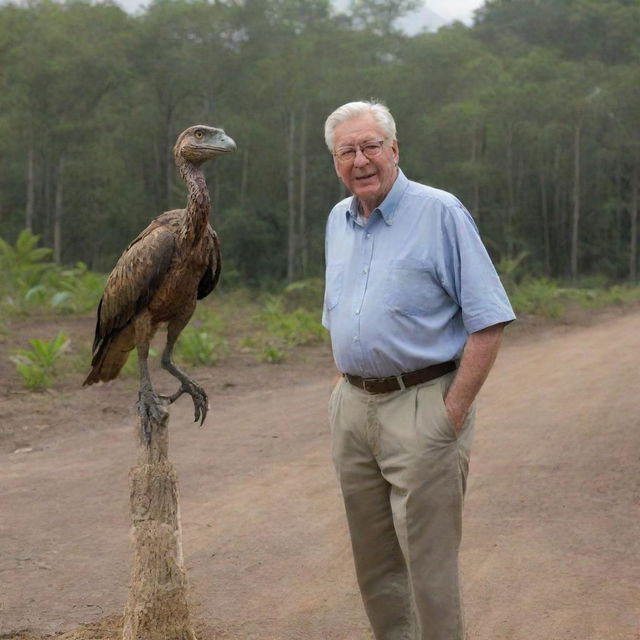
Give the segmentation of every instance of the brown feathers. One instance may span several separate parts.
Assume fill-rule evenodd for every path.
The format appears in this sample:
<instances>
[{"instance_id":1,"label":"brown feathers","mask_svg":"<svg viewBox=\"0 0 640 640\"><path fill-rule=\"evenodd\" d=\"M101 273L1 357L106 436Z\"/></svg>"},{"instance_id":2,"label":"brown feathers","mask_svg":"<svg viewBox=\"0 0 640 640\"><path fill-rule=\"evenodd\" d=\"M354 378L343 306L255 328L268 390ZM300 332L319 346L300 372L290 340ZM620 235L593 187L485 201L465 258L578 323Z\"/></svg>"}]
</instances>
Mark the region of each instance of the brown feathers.
<instances>
[{"instance_id":1,"label":"brown feathers","mask_svg":"<svg viewBox=\"0 0 640 640\"><path fill-rule=\"evenodd\" d=\"M217 236L209 224L210 198L201 165L208 159L235 151L236 143L221 130L203 125L195 125L181 133L173 150L177 167L188 188L187 208L164 213L156 218L125 250L108 278L98 311L93 348L92 370L83 384L112 380L117 376L133 347L142 348L146 368L146 353L150 341L161 323L167 323L169 332L167 346L169 355L178 336L193 314L197 300L206 296L214 289L219 279L221 262Z\"/></svg>"},{"instance_id":2,"label":"brown feathers","mask_svg":"<svg viewBox=\"0 0 640 640\"><path fill-rule=\"evenodd\" d=\"M93 348L92 370L85 381L85 385L114 379L124 365L131 350L141 341L150 341L161 323L176 320L185 326L194 311L196 299L201 299L213 290L219 278L220 268L219 246L215 232L209 225L200 239L183 233L187 210L176 210L160 215L129 245L110 274L99 306ZM145 311L149 314L149 322L142 323L138 320ZM149 325L141 330L140 324Z\"/></svg>"}]
</instances>

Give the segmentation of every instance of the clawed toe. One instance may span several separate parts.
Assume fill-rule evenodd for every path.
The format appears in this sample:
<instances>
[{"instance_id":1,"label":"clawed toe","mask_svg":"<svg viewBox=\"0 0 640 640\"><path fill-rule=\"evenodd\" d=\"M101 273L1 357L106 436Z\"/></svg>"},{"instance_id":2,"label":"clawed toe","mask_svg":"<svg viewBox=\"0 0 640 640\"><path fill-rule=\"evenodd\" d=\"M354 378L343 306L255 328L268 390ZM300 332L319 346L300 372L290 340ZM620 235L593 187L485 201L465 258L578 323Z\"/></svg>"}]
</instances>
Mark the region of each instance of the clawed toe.
<instances>
[{"instance_id":1,"label":"clawed toe","mask_svg":"<svg viewBox=\"0 0 640 640\"><path fill-rule=\"evenodd\" d=\"M194 421L199 423L202 427L208 411L208 397L204 390L197 384L193 383L193 385L186 388L184 388L184 392L189 394L192 398L194 409Z\"/></svg>"},{"instance_id":2,"label":"clawed toe","mask_svg":"<svg viewBox=\"0 0 640 640\"><path fill-rule=\"evenodd\" d=\"M208 399L205 393L203 391L202 394L192 395L194 406L194 421L199 423L202 427L208 411Z\"/></svg>"},{"instance_id":3,"label":"clawed toe","mask_svg":"<svg viewBox=\"0 0 640 640\"><path fill-rule=\"evenodd\" d=\"M202 387L193 381L187 381L182 383L181 387L171 396L160 396L170 404L176 401L182 395L186 393L191 396L194 407L194 421L199 422L202 427L209 408L208 401L208 396Z\"/></svg>"}]
</instances>

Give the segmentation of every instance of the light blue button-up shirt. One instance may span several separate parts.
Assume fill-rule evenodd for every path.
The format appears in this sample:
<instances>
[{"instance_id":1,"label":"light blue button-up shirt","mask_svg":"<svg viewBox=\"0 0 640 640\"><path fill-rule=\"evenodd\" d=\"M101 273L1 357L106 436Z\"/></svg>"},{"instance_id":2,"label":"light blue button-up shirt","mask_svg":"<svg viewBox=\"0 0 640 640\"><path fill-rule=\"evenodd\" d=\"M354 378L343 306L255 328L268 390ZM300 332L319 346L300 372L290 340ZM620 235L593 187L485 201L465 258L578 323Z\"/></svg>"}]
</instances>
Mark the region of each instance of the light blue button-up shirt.
<instances>
[{"instance_id":1,"label":"light blue button-up shirt","mask_svg":"<svg viewBox=\"0 0 640 640\"><path fill-rule=\"evenodd\" d=\"M330 331L334 357L339 371L367 377L386 377L459 358L469 334L496 324L512 321L515 316L499 278L483 244L473 219L461 203L451 194L410 181L400 171L395 183L385 199L366 221L358 216L356 197L350 197L337 204L329 215L326 231L326 281L323 323Z\"/></svg>"}]
</instances>

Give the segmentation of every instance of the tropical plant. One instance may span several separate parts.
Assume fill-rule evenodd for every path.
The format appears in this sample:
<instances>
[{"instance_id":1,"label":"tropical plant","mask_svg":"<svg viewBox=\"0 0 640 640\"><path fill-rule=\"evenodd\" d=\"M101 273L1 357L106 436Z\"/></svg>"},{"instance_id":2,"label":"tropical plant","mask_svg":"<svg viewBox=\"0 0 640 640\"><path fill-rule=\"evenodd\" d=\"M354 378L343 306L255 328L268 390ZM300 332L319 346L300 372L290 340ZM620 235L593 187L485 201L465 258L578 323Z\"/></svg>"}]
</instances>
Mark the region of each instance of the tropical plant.
<instances>
[{"instance_id":1,"label":"tropical plant","mask_svg":"<svg viewBox=\"0 0 640 640\"><path fill-rule=\"evenodd\" d=\"M52 252L50 248L37 247L40 237L34 234L28 229L23 229L17 237L14 247L0 237L0 267L8 283L12 284L14 288L21 290L37 284L44 271L49 267L48 263L43 262L46 258L50 257Z\"/></svg>"},{"instance_id":2,"label":"tropical plant","mask_svg":"<svg viewBox=\"0 0 640 640\"><path fill-rule=\"evenodd\" d=\"M68 346L69 341L61 332L51 341L33 339L29 341L31 348L14 350L10 359L16 366L26 388L33 391L42 391L51 387L55 377L55 366L62 354Z\"/></svg>"},{"instance_id":3,"label":"tropical plant","mask_svg":"<svg viewBox=\"0 0 640 640\"><path fill-rule=\"evenodd\" d=\"M44 262L52 253L50 249L37 246L40 237L34 234L28 229L24 229L18 236L13 246L0 237L0 272L4 275L0 282L0 304L5 314L10 315L22 313L34 300L44 295L44 288L39 284L47 269L51 267L51 263Z\"/></svg>"},{"instance_id":4,"label":"tropical plant","mask_svg":"<svg viewBox=\"0 0 640 640\"><path fill-rule=\"evenodd\" d=\"M103 292L106 279L105 275L89 271L86 264L79 262L72 269L54 270L47 279L46 287L50 295L49 306L55 310L67 313L83 313L96 308Z\"/></svg>"}]
</instances>

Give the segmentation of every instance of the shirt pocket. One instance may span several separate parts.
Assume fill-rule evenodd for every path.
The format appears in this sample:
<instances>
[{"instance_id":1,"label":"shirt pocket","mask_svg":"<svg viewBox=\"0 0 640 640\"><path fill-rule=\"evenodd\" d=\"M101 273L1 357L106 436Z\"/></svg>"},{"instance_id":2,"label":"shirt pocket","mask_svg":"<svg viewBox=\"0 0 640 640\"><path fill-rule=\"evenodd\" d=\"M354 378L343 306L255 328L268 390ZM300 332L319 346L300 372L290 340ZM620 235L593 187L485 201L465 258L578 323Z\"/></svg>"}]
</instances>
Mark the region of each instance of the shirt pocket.
<instances>
[{"instance_id":1,"label":"shirt pocket","mask_svg":"<svg viewBox=\"0 0 640 640\"><path fill-rule=\"evenodd\" d=\"M329 311L337 305L341 297L343 286L343 281L344 265L340 263L328 265L326 269L325 288L325 308Z\"/></svg>"},{"instance_id":2,"label":"shirt pocket","mask_svg":"<svg viewBox=\"0 0 640 640\"><path fill-rule=\"evenodd\" d=\"M437 307L444 292L429 266L417 260L409 259L391 261L389 265L384 292L384 302L386 307L393 312L411 316L423 315Z\"/></svg>"}]
</instances>

